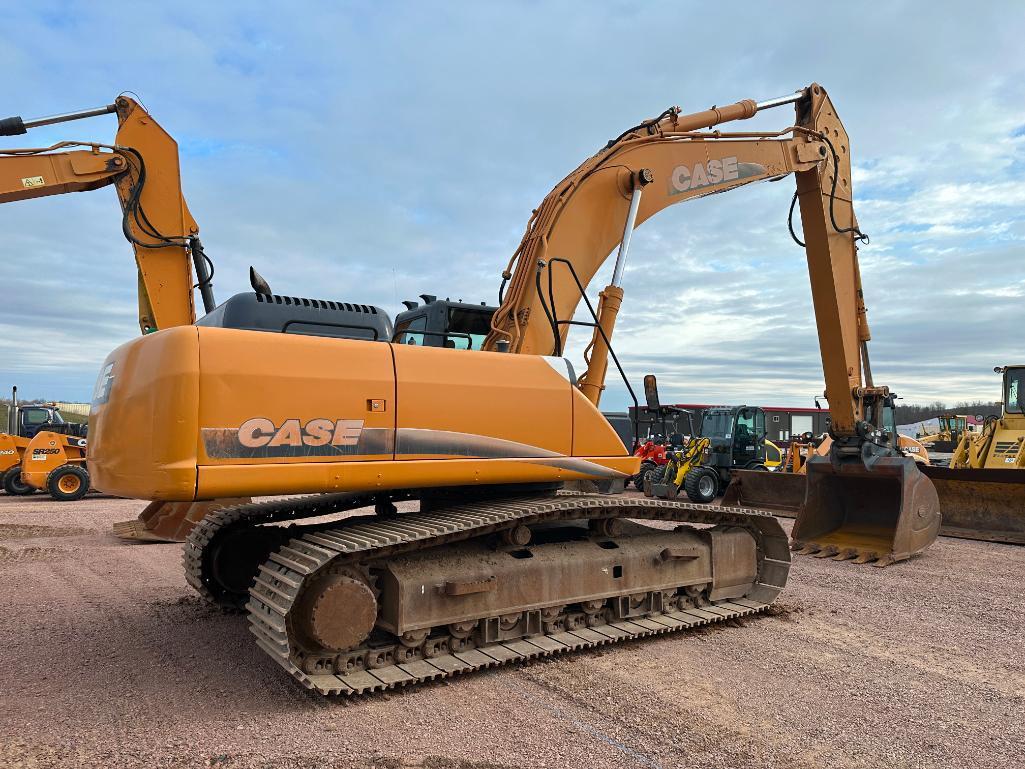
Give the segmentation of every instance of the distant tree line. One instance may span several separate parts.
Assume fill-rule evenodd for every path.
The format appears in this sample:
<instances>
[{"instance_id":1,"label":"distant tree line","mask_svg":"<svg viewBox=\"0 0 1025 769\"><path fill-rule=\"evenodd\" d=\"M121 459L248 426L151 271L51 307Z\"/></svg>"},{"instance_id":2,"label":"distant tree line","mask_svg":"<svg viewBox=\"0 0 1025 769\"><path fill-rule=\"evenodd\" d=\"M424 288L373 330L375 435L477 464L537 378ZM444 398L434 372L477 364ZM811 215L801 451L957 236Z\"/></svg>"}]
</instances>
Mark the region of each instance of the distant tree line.
<instances>
[{"instance_id":1,"label":"distant tree line","mask_svg":"<svg viewBox=\"0 0 1025 769\"><path fill-rule=\"evenodd\" d=\"M952 406L938 401L928 404L903 404L898 402L895 411L896 420L897 424L910 424L927 421L945 413L953 413L973 416L980 414L984 416L1001 414L1001 403L977 401L969 402L959 402Z\"/></svg>"}]
</instances>

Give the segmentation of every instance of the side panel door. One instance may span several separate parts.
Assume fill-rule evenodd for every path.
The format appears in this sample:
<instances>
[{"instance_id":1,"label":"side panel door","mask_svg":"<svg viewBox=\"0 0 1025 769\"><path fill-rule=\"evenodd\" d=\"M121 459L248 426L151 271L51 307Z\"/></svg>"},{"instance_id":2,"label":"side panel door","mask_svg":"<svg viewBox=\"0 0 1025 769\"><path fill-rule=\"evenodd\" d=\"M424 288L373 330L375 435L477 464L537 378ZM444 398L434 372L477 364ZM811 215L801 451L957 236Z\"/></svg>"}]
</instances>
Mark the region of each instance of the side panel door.
<instances>
[{"instance_id":1,"label":"side panel door","mask_svg":"<svg viewBox=\"0 0 1025 769\"><path fill-rule=\"evenodd\" d=\"M537 356L394 344L397 397L396 459L494 459L569 456L572 448L572 389L564 363L561 373L553 361Z\"/></svg>"},{"instance_id":2,"label":"side panel door","mask_svg":"<svg viewBox=\"0 0 1025 769\"><path fill-rule=\"evenodd\" d=\"M395 418L394 371L390 343L215 328L198 327L200 341L199 464L274 464L387 460L393 459Z\"/></svg>"}]
</instances>

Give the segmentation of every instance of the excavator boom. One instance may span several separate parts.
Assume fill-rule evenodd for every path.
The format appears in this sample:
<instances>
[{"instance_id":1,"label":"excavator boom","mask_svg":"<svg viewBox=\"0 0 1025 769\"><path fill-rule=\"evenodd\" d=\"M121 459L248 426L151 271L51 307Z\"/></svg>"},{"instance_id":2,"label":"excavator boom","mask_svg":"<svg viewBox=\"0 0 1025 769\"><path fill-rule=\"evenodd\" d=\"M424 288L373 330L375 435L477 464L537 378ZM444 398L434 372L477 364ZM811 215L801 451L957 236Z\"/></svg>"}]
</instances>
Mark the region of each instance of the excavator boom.
<instances>
[{"instance_id":1,"label":"excavator boom","mask_svg":"<svg viewBox=\"0 0 1025 769\"><path fill-rule=\"evenodd\" d=\"M760 103L749 100L684 117L675 108L628 131L586 161L554 188L532 215L521 243L503 274L504 299L495 314L485 349L560 356L584 289L618 243L612 283L600 293L591 342L585 353L587 368L578 381L582 392L596 405L603 391L616 315L623 300L622 276L633 229L661 210L673 204L793 173L796 178L795 202L799 203L833 440L829 458L810 463L793 542L801 551L886 563L921 552L935 539L940 516L931 484L898 449L895 426L882 423L892 397L887 387L875 386L868 355L869 331L856 244L866 240L854 215L849 138L825 89L814 83L793 95ZM728 121L748 119L760 111L793 103L796 116L793 125L775 133L729 133L715 127ZM773 508L776 496L768 480L758 485L764 506Z\"/></svg>"}]
</instances>

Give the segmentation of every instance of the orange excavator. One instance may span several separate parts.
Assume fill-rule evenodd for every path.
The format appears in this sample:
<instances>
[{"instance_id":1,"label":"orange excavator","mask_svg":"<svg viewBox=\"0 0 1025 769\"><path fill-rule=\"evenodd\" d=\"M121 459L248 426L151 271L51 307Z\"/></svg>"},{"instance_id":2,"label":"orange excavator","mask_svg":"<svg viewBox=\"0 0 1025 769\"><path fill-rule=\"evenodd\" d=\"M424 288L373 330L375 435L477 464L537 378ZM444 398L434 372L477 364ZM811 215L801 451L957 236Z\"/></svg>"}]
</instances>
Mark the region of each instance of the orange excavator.
<instances>
[{"instance_id":1,"label":"orange excavator","mask_svg":"<svg viewBox=\"0 0 1025 769\"><path fill-rule=\"evenodd\" d=\"M910 516L938 526L935 497L909 460L892 451L882 413L890 392L871 383L865 352L868 335L854 243L860 235L851 204L849 142L826 91L814 84L790 96L759 103L748 100L686 116L674 107L621 133L556 186L531 217L523 240L502 276L501 302L481 351L390 342L378 308L276 295L254 274L254 293L235 296L195 320L193 286L207 301L211 275L194 222L183 203L174 144L136 102L124 96L95 114L116 112L120 126L115 144L8 151L0 160L0 201L115 183L139 269L141 336L114 350L102 366L90 413L90 470L97 488L116 495L183 503L239 496L298 495L211 511L192 529L184 550L186 578L209 601L245 609L257 644L296 680L320 693L352 695L617 641L670 632L764 610L785 586L791 558L787 538L775 517L755 510L611 495L639 466L597 407L610 359L622 373L611 344L632 233L637 225L671 204L795 173L834 431L832 456L813 466L818 496L809 502L807 518L839 520L833 531L860 536L868 497L877 526L894 525ZM792 104L796 120L780 132L725 132L715 126ZM568 331L579 324L591 329L582 375L563 356ZM593 306L585 288L615 249L613 280ZM9 134L41 123L6 120ZM365 337L343 338L338 330L359 328ZM399 512L397 502L418 502L416 511ZM573 318L583 300L591 321Z\"/></svg>"}]
</instances>

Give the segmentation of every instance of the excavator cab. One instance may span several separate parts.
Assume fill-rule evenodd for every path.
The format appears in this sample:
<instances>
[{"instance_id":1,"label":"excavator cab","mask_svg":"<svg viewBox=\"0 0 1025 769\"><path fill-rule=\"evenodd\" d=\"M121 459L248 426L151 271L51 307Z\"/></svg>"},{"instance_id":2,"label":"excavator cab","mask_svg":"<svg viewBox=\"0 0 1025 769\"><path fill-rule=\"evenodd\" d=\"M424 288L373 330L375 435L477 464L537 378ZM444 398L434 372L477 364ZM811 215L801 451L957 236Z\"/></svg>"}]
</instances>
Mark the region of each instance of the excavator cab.
<instances>
[{"instance_id":1,"label":"excavator cab","mask_svg":"<svg viewBox=\"0 0 1025 769\"><path fill-rule=\"evenodd\" d=\"M396 316L393 343L470 350L479 350L491 328L491 320L496 308L483 303L473 304L460 301L440 300L435 295L421 294L422 305L414 301L403 302L407 309Z\"/></svg>"}]
</instances>

